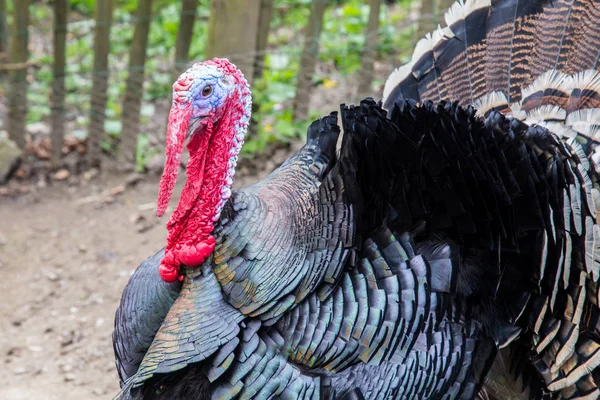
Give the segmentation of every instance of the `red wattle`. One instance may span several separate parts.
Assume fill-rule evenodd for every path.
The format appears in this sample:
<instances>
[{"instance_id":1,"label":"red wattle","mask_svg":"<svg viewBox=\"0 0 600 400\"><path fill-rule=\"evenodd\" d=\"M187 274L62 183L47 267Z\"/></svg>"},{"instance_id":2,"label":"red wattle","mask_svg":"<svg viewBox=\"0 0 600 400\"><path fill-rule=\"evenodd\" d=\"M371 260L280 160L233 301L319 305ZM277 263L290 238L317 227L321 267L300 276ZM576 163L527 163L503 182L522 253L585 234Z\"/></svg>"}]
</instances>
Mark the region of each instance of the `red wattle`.
<instances>
[{"instance_id":1,"label":"red wattle","mask_svg":"<svg viewBox=\"0 0 600 400\"><path fill-rule=\"evenodd\" d=\"M165 255L159 271L162 279L170 283L180 278L180 266L196 267L204 263L215 248L215 239L211 235L214 228L213 220L223 202L223 186L226 184L229 170L230 151L234 143L234 138L238 131L235 124L244 116L246 104L242 99L250 96L244 76L231 64L226 60L215 59L207 63L213 63L226 74L233 77L237 86L243 88L243 92L233 91L219 107L213 109L210 114L206 115L196 130L192 132L187 147L190 155L187 167L187 178L179 202L167 224L168 235ZM167 158L161 184L157 212L159 217L166 209L176 181L180 158L191 115L190 89L195 77L194 66L173 85L174 97L173 106L169 115L169 126L167 136Z\"/></svg>"},{"instance_id":2,"label":"red wattle","mask_svg":"<svg viewBox=\"0 0 600 400\"><path fill-rule=\"evenodd\" d=\"M181 249L177 253L178 257L182 264L189 267L193 267L201 265L211 254L215 247L215 238L209 235L204 241L195 243L181 245Z\"/></svg>"},{"instance_id":3,"label":"red wattle","mask_svg":"<svg viewBox=\"0 0 600 400\"><path fill-rule=\"evenodd\" d=\"M156 213L159 217L163 215L170 201L174 187L176 183L180 165L180 160L184 145L185 139L189 124L191 108L189 105L185 105L174 102L170 111L168 119L168 127L166 135L166 155L165 164L160 184L157 205L157 209Z\"/></svg>"},{"instance_id":4,"label":"red wattle","mask_svg":"<svg viewBox=\"0 0 600 400\"><path fill-rule=\"evenodd\" d=\"M168 260L174 257L169 257L166 254L159 267L159 274L162 279L166 282L170 283L178 279L179 275L179 263L168 263Z\"/></svg>"}]
</instances>

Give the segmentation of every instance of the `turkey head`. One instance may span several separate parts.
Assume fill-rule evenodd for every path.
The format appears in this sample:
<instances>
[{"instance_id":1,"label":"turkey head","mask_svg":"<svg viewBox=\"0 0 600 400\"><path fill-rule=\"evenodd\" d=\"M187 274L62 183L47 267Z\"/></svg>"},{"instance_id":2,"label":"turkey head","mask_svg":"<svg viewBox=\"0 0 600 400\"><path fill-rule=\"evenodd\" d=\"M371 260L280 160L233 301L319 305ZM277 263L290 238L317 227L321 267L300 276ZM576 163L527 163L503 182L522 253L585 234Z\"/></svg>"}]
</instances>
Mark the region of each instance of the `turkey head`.
<instances>
[{"instance_id":1,"label":"turkey head","mask_svg":"<svg viewBox=\"0 0 600 400\"><path fill-rule=\"evenodd\" d=\"M157 215L162 216L167 208L176 182L184 143L188 139L189 161L187 167L187 179L178 204L167 224L168 235L164 258L159 269L160 277L168 283L181 278L180 265L192 267L201 265L214 249L215 240L211 234L225 202L229 199L238 155L244 139L251 113L251 95L248 84L241 72L227 59L216 59L195 64L182 74L173 85L173 102L169 115L166 139L166 159L158 196Z\"/></svg>"}]
</instances>

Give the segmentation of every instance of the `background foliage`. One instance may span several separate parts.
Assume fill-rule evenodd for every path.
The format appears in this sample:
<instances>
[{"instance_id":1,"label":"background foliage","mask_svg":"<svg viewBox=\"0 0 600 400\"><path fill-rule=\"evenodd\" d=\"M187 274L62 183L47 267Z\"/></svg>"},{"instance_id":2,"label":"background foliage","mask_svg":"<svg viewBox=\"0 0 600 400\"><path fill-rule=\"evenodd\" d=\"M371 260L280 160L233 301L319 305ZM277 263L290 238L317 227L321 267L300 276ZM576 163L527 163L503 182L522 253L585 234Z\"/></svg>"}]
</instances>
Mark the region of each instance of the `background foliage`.
<instances>
[{"instance_id":1,"label":"background foliage","mask_svg":"<svg viewBox=\"0 0 600 400\"><path fill-rule=\"evenodd\" d=\"M308 21L311 0L275 0L262 76L253 83L253 97L258 106L254 113L255 134L248 138L241 155L247 157L263 152L275 143L284 143L303 134L308 121L294 122L291 107L295 93L304 29ZM317 68L312 80L315 91L310 102L309 120L338 107L335 101L359 101L352 96L365 44L366 28L370 8L363 0L334 1L325 14ZM169 96L172 66L181 2L170 0L154 0L149 40L141 114L141 130L136 149L136 169L143 170L148 159L159 152L164 135L164 116ZM82 140L86 138L92 81L95 0L70 0L67 45L66 105L69 135ZM128 70L128 55L133 35L134 17L138 2L134 0L115 0L110 40L110 73L104 137L101 142L102 148L109 156L117 151L122 127L122 102ZM30 67L27 124L47 123L51 112L49 99L52 83L52 1L37 0L30 6L30 48L34 66ZM384 79L391 70L409 59L416 39L416 24L409 16L415 12L414 1L384 2L381 9L379 35L372 95L379 99ZM210 5L208 0L200 0L189 57L190 61L204 59ZM10 25L12 1L8 1L8 21Z\"/></svg>"}]
</instances>

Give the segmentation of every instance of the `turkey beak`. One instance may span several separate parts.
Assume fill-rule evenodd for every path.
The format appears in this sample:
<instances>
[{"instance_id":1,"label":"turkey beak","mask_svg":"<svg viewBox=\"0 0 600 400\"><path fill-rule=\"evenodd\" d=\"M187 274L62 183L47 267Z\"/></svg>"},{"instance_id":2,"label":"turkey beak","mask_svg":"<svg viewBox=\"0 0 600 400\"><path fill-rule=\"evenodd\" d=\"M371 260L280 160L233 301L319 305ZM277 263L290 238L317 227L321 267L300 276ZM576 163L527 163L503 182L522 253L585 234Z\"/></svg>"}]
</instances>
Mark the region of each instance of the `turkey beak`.
<instances>
[{"instance_id":1,"label":"turkey beak","mask_svg":"<svg viewBox=\"0 0 600 400\"><path fill-rule=\"evenodd\" d=\"M168 119L168 126L166 136L166 155L165 164L159 190L156 213L159 217L163 215L169 203L177 178L179 170L181 156L183 149L184 143L189 131L191 112L191 105L186 103L173 102Z\"/></svg>"},{"instance_id":2,"label":"turkey beak","mask_svg":"<svg viewBox=\"0 0 600 400\"><path fill-rule=\"evenodd\" d=\"M198 129L200 126L202 122L207 116L200 116L196 117L192 117L188 127L186 135L186 139L190 138Z\"/></svg>"}]
</instances>

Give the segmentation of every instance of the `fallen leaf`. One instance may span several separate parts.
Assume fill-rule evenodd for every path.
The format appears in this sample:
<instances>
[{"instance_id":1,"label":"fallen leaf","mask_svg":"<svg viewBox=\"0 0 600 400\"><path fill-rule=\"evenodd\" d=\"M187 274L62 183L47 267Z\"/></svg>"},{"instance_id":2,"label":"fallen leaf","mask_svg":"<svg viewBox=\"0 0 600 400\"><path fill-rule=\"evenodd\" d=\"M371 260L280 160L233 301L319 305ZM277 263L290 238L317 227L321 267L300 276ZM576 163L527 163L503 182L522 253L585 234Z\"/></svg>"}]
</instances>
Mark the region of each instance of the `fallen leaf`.
<instances>
[{"instance_id":1,"label":"fallen leaf","mask_svg":"<svg viewBox=\"0 0 600 400\"><path fill-rule=\"evenodd\" d=\"M53 175L53 179L54 179L59 181L67 179L70 175L70 172L66 169L62 169L58 171Z\"/></svg>"}]
</instances>

